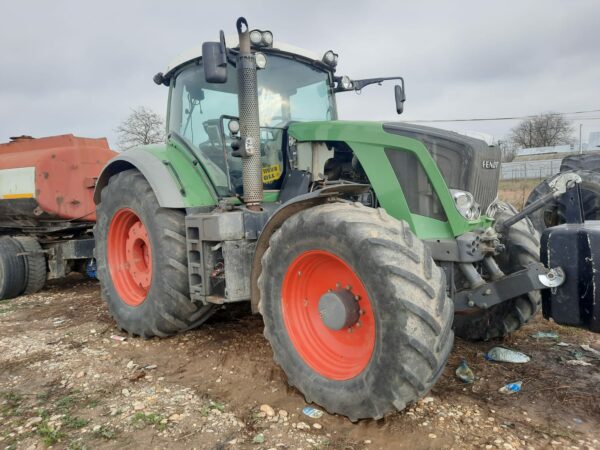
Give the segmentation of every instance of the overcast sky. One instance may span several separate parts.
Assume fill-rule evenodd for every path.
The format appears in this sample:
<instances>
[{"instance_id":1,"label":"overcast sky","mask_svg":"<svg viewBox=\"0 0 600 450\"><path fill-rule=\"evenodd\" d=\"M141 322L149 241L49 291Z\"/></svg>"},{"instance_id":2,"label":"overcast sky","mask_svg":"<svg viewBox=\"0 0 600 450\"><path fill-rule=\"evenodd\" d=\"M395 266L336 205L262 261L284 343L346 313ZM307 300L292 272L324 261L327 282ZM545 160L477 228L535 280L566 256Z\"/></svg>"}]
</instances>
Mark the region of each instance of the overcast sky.
<instances>
[{"instance_id":1,"label":"overcast sky","mask_svg":"<svg viewBox=\"0 0 600 450\"><path fill-rule=\"evenodd\" d=\"M334 2L306 0L298 2L270 1L141 1L22 0L2 3L0 17L0 143L12 136L26 134L37 137L67 133L93 137L107 136L113 145L116 141L115 129L133 107L144 105L165 114L167 88L154 85L151 78L180 52L207 40L217 40L219 28L234 34L236 17L244 14L252 28L271 29L276 41L282 41L320 53L332 48L340 54L338 73L357 78L397 75L406 77L407 100L403 116L395 115L392 84L367 87L360 96L348 92L337 97L341 119L390 120L445 119L526 115L549 111L566 112L600 109L600 1L422 1ZM501 139L516 122L488 122L435 124L444 128L485 132ZM583 122L583 142L590 131L600 131L600 119L573 121L576 128ZM579 117L600 117L600 112L581 115Z\"/></svg>"}]
</instances>

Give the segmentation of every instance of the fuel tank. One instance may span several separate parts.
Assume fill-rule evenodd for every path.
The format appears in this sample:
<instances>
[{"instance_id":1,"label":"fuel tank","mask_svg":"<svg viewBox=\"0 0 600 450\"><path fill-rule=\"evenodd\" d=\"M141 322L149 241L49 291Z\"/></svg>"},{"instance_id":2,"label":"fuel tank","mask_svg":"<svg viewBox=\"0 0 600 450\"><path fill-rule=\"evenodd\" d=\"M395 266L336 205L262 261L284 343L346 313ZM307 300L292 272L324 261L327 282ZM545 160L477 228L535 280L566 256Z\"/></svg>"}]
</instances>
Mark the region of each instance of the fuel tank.
<instances>
[{"instance_id":1,"label":"fuel tank","mask_svg":"<svg viewBox=\"0 0 600 450\"><path fill-rule=\"evenodd\" d=\"M92 198L96 180L107 161L118 154L110 149L105 138L81 138L70 134L36 139L27 137L12 138L11 142L0 145L0 228L27 228L43 226L56 221L70 221L91 222L95 221L95 206Z\"/></svg>"}]
</instances>

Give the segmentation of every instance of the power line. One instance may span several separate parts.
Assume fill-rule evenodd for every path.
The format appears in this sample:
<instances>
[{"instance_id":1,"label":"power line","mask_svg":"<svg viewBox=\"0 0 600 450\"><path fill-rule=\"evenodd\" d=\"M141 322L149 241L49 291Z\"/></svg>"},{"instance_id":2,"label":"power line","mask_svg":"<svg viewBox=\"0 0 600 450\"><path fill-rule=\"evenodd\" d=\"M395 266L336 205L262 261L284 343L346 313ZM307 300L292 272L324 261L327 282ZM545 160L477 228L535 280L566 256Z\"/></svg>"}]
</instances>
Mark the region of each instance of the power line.
<instances>
[{"instance_id":1,"label":"power line","mask_svg":"<svg viewBox=\"0 0 600 450\"><path fill-rule=\"evenodd\" d=\"M482 118L477 118L445 119L429 119L431 120L422 119L402 121L403 122L420 123L429 123L452 122L467 122L490 121L519 120L520 120L538 117L541 114L533 114L535 115L517 116L502 117ZM573 115L600 112L600 108L595 110L577 111L573 112L557 113L549 113L555 115L562 115L566 116ZM577 120L595 120L600 119L599 117L587 117L583 118L574 118Z\"/></svg>"}]
</instances>

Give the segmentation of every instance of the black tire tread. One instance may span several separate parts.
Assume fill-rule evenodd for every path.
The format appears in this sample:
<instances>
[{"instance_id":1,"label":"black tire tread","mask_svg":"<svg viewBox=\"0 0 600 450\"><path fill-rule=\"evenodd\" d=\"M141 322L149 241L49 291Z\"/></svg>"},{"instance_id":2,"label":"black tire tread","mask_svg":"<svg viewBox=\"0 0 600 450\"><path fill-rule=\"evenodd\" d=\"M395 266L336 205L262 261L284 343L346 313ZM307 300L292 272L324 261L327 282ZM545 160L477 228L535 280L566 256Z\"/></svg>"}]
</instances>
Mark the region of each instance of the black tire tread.
<instances>
[{"instance_id":1,"label":"black tire tread","mask_svg":"<svg viewBox=\"0 0 600 450\"><path fill-rule=\"evenodd\" d=\"M28 254L24 256L26 267L26 279L25 288L23 292L24 295L32 294L40 291L45 285L47 278L47 266L46 259L41 246L36 238L28 236L16 236L15 240L19 242L23 251Z\"/></svg>"},{"instance_id":2,"label":"black tire tread","mask_svg":"<svg viewBox=\"0 0 600 450\"><path fill-rule=\"evenodd\" d=\"M26 268L25 261L23 256L18 256L22 251L20 244L13 238L8 236L0 237L0 300L11 299L20 296L25 288L26 278Z\"/></svg>"},{"instance_id":3,"label":"black tire tread","mask_svg":"<svg viewBox=\"0 0 600 450\"><path fill-rule=\"evenodd\" d=\"M600 172L600 153L592 153L590 154L578 155L574 155L568 156L563 159L561 163L560 172L563 172L571 170L584 170L591 171Z\"/></svg>"},{"instance_id":4,"label":"black tire tread","mask_svg":"<svg viewBox=\"0 0 600 450\"><path fill-rule=\"evenodd\" d=\"M148 338L155 336L164 337L192 329L206 321L217 309L211 304L205 305L192 302L189 296L189 285L187 267L187 253L185 235L185 215L183 211L164 208L159 206L152 188L142 174L134 169L115 174L101 193L101 201L97 206L98 220L94 229L97 244L96 253L101 292L118 327L133 336ZM108 218L106 210L115 197L119 199L127 198L131 205L140 205L151 210L152 224L144 224L149 228L153 228L159 236L161 256L153 260L153 271L160 276L153 279L149 296L144 303L144 314L133 314L120 299L112 286L106 260L106 241L108 233L108 223L112 217ZM152 291L156 287L158 293L152 298Z\"/></svg>"},{"instance_id":5,"label":"black tire tread","mask_svg":"<svg viewBox=\"0 0 600 450\"><path fill-rule=\"evenodd\" d=\"M317 206L297 213L288 219L270 238L270 244L262 259L263 270L258 279L260 294L259 310L265 320L264 334L274 350L274 358L287 374L289 383L299 389L308 401L314 401L331 413L343 414L354 420L361 418L380 418L388 412L404 407L424 395L435 383L447 361L453 342L452 322L453 318L453 304L446 294L445 274L431 259L424 244L412 234L408 225L393 218L381 209L368 208L361 204L352 204L339 202ZM270 302L279 302L279 298L268 298L273 268L281 264L278 257L286 242L300 228L305 232L312 227L322 227L333 230L334 235L349 237L345 242L355 242L361 254L368 255L370 266L376 267L386 285L379 294L387 300L398 302L398 309L406 318L410 331L398 329L398 324L389 319L382 322L384 326L395 327L402 338L398 345L411 357L405 360L388 354L384 357L393 359L393 372L385 375L389 377L384 396L381 389L365 388L365 397L361 399L362 391L328 396L323 388L316 381L320 376L314 372L310 375L294 373L294 364L291 360L290 352L281 344L284 331L272 322ZM350 396L354 397L355 403L346 401Z\"/></svg>"},{"instance_id":6,"label":"black tire tread","mask_svg":"<svg viewBox=\"0 0 600 450\"><path fill-rule=\"evenodd\" d=\"M582 178L582 183L579 185L582 192L582 197L586 220L600 220L600 172L575 168L572 170ZM529 217L537 231L541 234L547 227L561 224L565 222L562 211L561 198L551 201L543 207L529 215ZM543 196L550 192L549 182L560 175L560 173L541 182L533 189L528 198L525 206L529 205ZM588 156L600 159L600 155L586 155ZM561 173L563 172L562 167L561 165Z\"/></svg>"}]
</instances>

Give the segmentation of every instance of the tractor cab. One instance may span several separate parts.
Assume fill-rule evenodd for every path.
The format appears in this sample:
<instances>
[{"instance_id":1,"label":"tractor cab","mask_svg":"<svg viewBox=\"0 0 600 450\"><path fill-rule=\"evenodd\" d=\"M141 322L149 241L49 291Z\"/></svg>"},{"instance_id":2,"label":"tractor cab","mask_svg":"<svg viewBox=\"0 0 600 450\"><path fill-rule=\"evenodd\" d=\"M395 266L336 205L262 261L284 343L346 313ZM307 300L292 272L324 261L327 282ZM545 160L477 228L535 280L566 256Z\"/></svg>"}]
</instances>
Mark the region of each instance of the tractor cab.
<instances>
[{"instance_id":1,"label":"tractor cab","mask_svg":"<svg viewBox=\"0 0 600 450\"><path fill-rule=\"evenodd\" d=\"M211 180L220 195L243 195L242 176L242 159L232 155L231 145L239 136L238 81L234 64L227 64L226 83L209 83L206 79L200 52L188 60L193 51L181 56L168 70L161 80L167 80L170 88L168 112L168 133L175 133L187 142L204 164ZM278 190L281 186L286 166L283 152L287 126L292 122L327 121L338 119L334 94L333 68L324 63L308 52L283 44L276 44L262 49L257 62L257 79L260 126L260 151L262 170L262 178L265 190ZM226 40L233 47L228 50L233 53L239 48L236 37Z\"/></svg>"}]
</instances>

